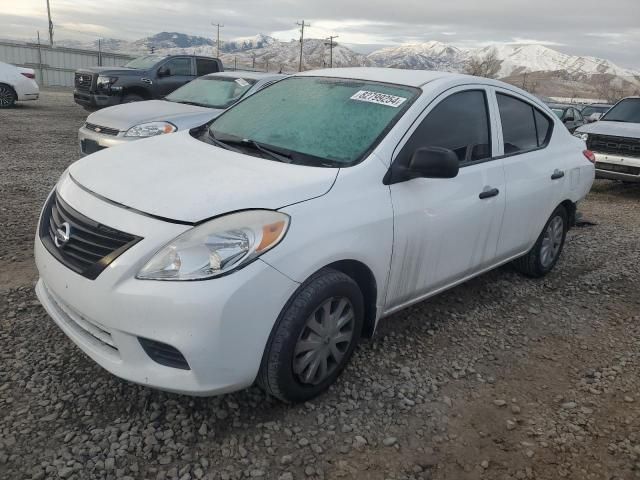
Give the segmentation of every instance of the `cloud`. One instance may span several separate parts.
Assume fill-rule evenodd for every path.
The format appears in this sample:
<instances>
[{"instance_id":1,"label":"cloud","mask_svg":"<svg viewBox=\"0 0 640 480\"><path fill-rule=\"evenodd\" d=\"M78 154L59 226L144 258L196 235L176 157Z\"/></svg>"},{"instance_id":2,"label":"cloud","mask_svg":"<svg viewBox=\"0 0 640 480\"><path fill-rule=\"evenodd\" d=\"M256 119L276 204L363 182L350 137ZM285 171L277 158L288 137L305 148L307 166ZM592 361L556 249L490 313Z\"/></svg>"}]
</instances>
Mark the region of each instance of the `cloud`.
<instances>
[{"instance_id":1,"label":"cloud","mask_svg":"<svg viewBox=\"0 0 640 480\"><path fill-rule=\"evenodd\" d=\"M258 33L272 34L287 40L299 37L295 22L303 19L312 25L308 31L309 36L319 38L338 34L342 43L374 45L387 45L434 40L464 45L499 43L536 43L557 48L566 53L604 57L626 66L640 68L640 31L637 26L640 15L640 0L615 0L615 6L592 0L458 0L452 1L432 0L252 0L181 0L177 2L159 2L155 0L51 0L53 19L55 26L81 25L74 31L56 28L56 38L112 36L132 40L162 31L176 31L213 38L215 34L212 22L225 24L220 33L223 39L254 35ZM46 10L44 0L0 0L0 23L3 37L35 37L35 30L46 30Z\"/></svg>"}]
</instances>

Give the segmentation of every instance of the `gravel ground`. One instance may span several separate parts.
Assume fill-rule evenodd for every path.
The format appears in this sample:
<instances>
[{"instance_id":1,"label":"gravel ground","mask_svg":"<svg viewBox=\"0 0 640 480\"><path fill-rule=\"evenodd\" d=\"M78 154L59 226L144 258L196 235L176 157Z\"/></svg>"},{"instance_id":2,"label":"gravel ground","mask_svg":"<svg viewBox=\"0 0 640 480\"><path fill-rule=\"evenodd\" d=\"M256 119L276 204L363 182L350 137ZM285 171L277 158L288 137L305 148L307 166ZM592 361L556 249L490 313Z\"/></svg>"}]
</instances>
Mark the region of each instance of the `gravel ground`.
<instances>
[{"instance_id":1,"label":"gravel ground","mask_svg":"<svg viewBox=\"0 0 640 480\"><path fill-rule=\"evenodd\" d=\"M111 376L88 359L57 328L39 305L33 291L36 274L32 259L32 238L40 206L60 173L76 156L76 131L86 116L66 91L46 91L39 101L0 113L0 293L0 478L127 479L345 478L380 479L640 479L640 187L598 181L580 211L596 224L571 230L564 253L555 271L543 280L524 279L506 266L382 321L376 337L359 348L351 365L328 393L305 405L287 406L266 397L257 387L231 395L204 399L169 394L136 386Z\"/></svg>"}]
</instances>

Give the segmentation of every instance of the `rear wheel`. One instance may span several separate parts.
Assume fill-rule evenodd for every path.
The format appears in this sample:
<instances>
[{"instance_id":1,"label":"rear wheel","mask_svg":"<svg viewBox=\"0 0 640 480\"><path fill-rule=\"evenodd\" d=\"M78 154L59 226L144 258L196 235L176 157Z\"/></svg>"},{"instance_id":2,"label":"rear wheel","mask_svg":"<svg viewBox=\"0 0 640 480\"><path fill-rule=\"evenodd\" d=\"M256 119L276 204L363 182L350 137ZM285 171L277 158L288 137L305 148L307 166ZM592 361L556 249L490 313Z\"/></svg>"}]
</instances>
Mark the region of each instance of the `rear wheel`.
<instances>
[{"instance_id":1,"label":"rear wheel","mask_svg":"<svg viewBox=\"0 0 640 480\"><path fill-rule=\"evenodd\" d=\"M364 303L360 289L352 278L340 272L330 269L325 269L315 275L298 289L281 314L273 330L266 348L257 383L268 393L282 400L290 402L300 402L308 400L322 393L333 383L349 361L360 338L364 314Z\"/></svg>"},{"instance_id":2,"label":"rear wheel","mask_svg":"<svg viewBox=\"0 0 640 480\"><path fill-rule=\"evenodd\" d=\"M13 107L17 99L15 92L12 88L7 85L0 84L0 108L8 108Z\"/></svg>"},{"instance_id":3,"label":"rear wheel","mask_svg":"<svg viewBox=\"0 0 640 480\"><path fill-rule=\"evenodd\" d=\"M548 273L553 269L559 258L563 248L568 228L568 214L564 206L560 205L552 214L535 244L531 250L525 255L515 260L513 264L515 268L526 275L533 277L542 277Z\"/></svg>"}]
</instances>

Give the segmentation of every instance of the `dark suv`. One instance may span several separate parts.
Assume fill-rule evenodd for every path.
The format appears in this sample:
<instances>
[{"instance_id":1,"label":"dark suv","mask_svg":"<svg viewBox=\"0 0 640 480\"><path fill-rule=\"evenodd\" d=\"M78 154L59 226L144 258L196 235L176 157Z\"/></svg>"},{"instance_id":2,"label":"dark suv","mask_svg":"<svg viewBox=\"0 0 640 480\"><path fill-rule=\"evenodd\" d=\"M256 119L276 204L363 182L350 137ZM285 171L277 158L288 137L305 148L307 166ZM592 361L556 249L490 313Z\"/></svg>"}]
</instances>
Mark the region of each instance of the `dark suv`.
<instances>
[{"instance_id":1,"label":"dark suv","mask_svg":"<svg viewBox=\"0 0 640 480\"><path fill-rule=\"evenodd\" d=\"M80 69L75 72L74 85L74 101L88 110L94 110L123 103L162 98L181 86L202 75L223 71L223 66L220 60L215 58L189 55L175 55L171 56L152 54L134 59L122 67L95 67Z\"/></svg>"}]
</instances>

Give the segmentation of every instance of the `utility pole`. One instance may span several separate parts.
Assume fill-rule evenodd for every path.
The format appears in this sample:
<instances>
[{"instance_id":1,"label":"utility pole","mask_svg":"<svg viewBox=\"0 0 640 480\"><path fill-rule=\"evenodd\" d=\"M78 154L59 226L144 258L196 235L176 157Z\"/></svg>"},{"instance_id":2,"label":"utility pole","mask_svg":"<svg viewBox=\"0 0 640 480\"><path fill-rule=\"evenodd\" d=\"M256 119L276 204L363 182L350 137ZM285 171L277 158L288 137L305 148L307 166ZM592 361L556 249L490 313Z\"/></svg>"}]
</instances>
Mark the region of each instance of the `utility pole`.
<instances>
[{"instance_id":1,"label":"utility pole","mask_svg":"<svg viewBox=\"0 0 640 480\"><path fill-rule=\"evenodd\" d=\"M47 10L48 16L49 32L50 46L53 47L53 23L51 17L50 2L51 1L47 0Z\"/></svg>"},{"instance_id":2,"label":"utility pole","mask_svg":"<svg viewBox=\"0 0 640 480\"><path fill-rule=\"evenodd\" d=\"M220 54L220 28L224 27L224 25L222 24L216 23L212 23L213 26L217 27L217 38L216 43L217 49L217 53L216 57L219 58Z\"/></svg>"},{"instance_id":3,"label":"utility pole","mask_svg":"<svg viewBox=\"0 0 640 480\"><path fill-rule=\"evenodd\" d=\"M256 56L255 52L252 52L252 69L255 69Z\"/></svg>"},{"instance_id":4,"label":"utility pole","mask_svg":"<svg viewBox=\"0 0 640 480\"><path fill-rule=\"evenodd\" d=\"M329 45L330 51L330 64L329 68L333 68L332 56L332 52L333 48L335 45L333 41L333 39L338 38L338 36L330 36L326 39L330 42L327 44L326 42L325 45Z\"/></svg>"},{"instance_id":5,"label":"utility pole","mask_svg":"<svg viewBox=\"0 0 640 480\"><path fill-rule=\"evenodd\" d=\"M300 73L302 70L303 47L304 35L304 31L305 27L310 27L310 24L306 24L304 20L301 22L302 23L298 22L296 24L301 27L300 32L301 32L300 41L300 49L299 68Z\"/></svg>"}]
</instances>

